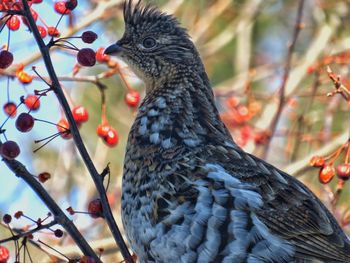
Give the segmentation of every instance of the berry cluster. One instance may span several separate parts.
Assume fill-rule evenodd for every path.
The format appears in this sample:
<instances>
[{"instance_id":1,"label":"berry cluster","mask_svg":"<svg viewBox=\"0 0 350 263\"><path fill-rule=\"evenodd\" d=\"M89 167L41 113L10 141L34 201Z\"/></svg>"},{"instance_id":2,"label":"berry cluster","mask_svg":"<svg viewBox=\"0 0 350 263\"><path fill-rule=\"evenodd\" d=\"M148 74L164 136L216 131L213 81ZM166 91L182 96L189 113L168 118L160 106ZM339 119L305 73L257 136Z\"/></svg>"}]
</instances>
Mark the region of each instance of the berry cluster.
<instances>
[{"instance_id":1,"label":"berry cluster","mask_svg":"<svg viewBox=\"0 0 350 263\"><path fill-rule=\"evenodd\" d=\"M339 180L347 181L350 177L350 165L349 161L350 153L350 141L348 141L333 153L330 155L325 157L319 156L313 156L310 160L310 165L320 169L319 174L319 178L320 182L324 184L328 184L337 174ZM345 156L344 161L341 161L338 165L334 165L335 161L340 157L342 152L345 152Z\"/></svg>"},{"instance_id":2,"label":"berry cluster","mask_svg":"<svg viewBox=\"0 0 350 263\"><path fill-rule=\"evenodd\" d=\"M246 103L242 103L238 97L233 95L231 95L225 98L226 106L227 110L220 115L222 119L229 128L236 130L238 134L235 137L236 142L242 147L246 146L249 141L253 141L257 145L264 144L269 135L265 132L254 128L253 129L250 123L255 116L260 112L261 108L261 103L253 98L249 99Z\"/></svg>"},{"instance_id":3,"label":"berry cluster","mask_svg":"<svg viewBox=\"0 0 350 263\"><path fill-rule=\"evenodd\" d=\"M79 64L75 67L74 75L78 73L80 67L78 65L91 67L97 62L107 64L114 72L119 70L117 63L111 61L110 57L104 54L104 48L100 47L95 51L90 48L78 48L69 42L69 38L80 38L84 43L91 44L98 38L97 34L91 31L86 31L77 37L59 38L60 34L56 27L50 27L46 25L44 21L35 10L33 4L39 4L43 1L30 1L30 12L36 22L40 21L44 26L37 25L40 35L44 38L47 34L52 37L50 41L47 45L49 47L56 46L67 49L77 51L77 60ZM15 118L19 107L24 104L30 112L21 112L16 120L15 125L18 131L25 133L32 130L36 121L42 121L33 117L32 112L37 111L40 107L40 98L52 90L51 85L44 80L45 83L49 85L48 89L40 91L35 91L35 94L29 94L17 104L13 101L9 101L3 105L3 109L8 118ZM106 113L103 111L102 116L103 121L96 129L97 135L102 138L108 146L115 146L118 142L118 133L106 120ZM11 31L15 31L19 29L21 25L21 21L26 27L30 29L27 19L22 15L12 14L6 14L0 19L4 19L7 26ZM1 145L0 153L2 157L10 160L16 158L20 153L20 148L15 141L8 140ZM72 11L77 5L77 0L56 1L54 7L55 11L63 16L70 15ZM77 106L72 108L72 113L75 121L78 127L88 120L89 116L87 109L82 106ZM58 135L65 139L72 139L69 122L62 116L56 124ZM12 65L13 59L13 54L8 50L8 46L4 46L7 48L0 51L0 68L5 69ZM24 84L28 84L32 82L34 76L29 75L24 69L24 65L20 64L16 66L16 76L19 81ZM128 87L128 91L125 97L125 102L131 107L135 107L139 104L140 98L140 93ZM23 10L22 4L16 1L3 1L0 6L0 10L14 10L19 11ZM41 140L35 142L40 142L47 139L51 140L57 135L53 135ZM43 79L38 73L39 78ZM0 128L4 126L4 122Z\"/></svg>"}]
</instances>

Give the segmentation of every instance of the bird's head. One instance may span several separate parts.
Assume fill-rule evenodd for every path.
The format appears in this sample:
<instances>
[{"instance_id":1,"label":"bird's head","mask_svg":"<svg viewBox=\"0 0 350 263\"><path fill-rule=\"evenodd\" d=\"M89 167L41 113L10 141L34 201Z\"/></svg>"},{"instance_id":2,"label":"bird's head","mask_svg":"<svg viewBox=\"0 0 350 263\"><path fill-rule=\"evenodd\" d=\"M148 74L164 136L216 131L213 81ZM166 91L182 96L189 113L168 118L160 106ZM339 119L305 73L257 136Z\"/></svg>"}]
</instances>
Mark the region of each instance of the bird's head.
<instances>
[{"instance_id":1,"label":"bird's head","mask_svg":"<svg viewBox=\"0 0 350 263\"><path fill-rule=\"evenodd\" d=\"M117 56L126 62L136 74L145 82L153 82L157 79L170 75L180 66L185 66L189 67L195 64L199 57L197 52L185 29L181 27L176 18L161 12L153 6L143 6L140 0L134 5L132 0L126 0L124 4L124 11L125 31L123 37L105 50L105 54Z\"/></svg>"}]
</instances>

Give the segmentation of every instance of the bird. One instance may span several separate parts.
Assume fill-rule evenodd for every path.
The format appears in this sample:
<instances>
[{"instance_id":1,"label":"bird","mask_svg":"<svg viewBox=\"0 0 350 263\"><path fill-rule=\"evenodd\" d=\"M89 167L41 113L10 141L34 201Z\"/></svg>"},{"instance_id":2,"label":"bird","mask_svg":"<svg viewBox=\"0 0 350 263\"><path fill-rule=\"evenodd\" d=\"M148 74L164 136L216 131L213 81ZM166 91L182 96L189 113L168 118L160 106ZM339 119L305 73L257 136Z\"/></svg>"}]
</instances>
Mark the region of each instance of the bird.
<instances>
[{"instance_id":1,"label":"bird","mask_svg":"<svg viewBox=\"0 0 350 263\"><path fill-rule=\"evenodd\" d=\"M139 262L202 262L246 262L250 263L267 262L279 263L290 262L350 262L350 241L333 216L321 201L300 181L261 159L246 152L237 145L219 115L211 85L200 56L187 31L174 16L163 12L155 6L137 1L125 0L123 8L125 32L119 40L105 49L105 54L115 56L124 61L145 85L145 96L140 105L128 137L123 171L121 207L123 224L128 241Z\"/></svg>"}]
</instances>

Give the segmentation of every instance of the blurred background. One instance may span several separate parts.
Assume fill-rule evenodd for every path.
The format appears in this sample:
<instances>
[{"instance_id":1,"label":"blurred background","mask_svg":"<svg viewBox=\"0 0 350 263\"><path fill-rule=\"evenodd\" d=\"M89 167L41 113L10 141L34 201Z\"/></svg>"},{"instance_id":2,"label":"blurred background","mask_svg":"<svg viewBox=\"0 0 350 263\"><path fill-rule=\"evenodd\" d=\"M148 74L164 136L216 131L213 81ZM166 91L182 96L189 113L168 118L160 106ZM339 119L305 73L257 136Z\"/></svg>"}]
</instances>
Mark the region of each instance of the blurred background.
<instances>
[{"instance_id":1,"label":"blurred background","mask_svg":"<svg viewBox=\"0 0 350 263\"><path fill-rule=\"evenodd\" d=\"M315 156L323 156L333 167L348 162L346 153L350 124L350 101L339 94L329 95L335 88L326 70L327 65L338 75L344 87L349 87L350 39L350 1L306 0L298 12L301 1L287 0L155 0L143 2L157 5L165 12L174 14L188 30L202 57L212 84L222 118L230 130L236 142L246 150L259 156L302 180L329 206L347 231L349 217L348 210L349 184L335 176L327 185L319 175L320 169L310 166L309 160ZM122 167L128 132L138 109L126 102L125 95L132 90L144 96L144 86L123 63L113 58L120 70L114 74L103 74L111 69L107 63L98 63L92 68L83 67L77 72L76 52L58 49L51 52L55 67L72 107L82 105L88 110L89 120L80 127L81 134L97 169L101 171L110 163L111 174L108 195L119 226ZM39 150L33 153L42 144L33 142L57 133L57 126L42 122L36 122L33 130L28 133L21 133L15 129L15 118L10 118L4 126L7 139L16 141L22 147L19 159L33 175L48 171L52 177L43 184L63 210L71 206L78 211L87 211L87 204L97 196L94 185L72 141L59 136ZM78 2L78 7L69 15L65 15L58 27L62 36L80 36L85 30L91 30L98 34L98 39L90 45L76 38L70 41L79 48L88 47L96 50L116 42L123 35L122 0L86 1ZM9 100L19 104L20 97L48 87L36 76L30 84L23 84L15 74L21 62L25 65L24 71L34 76L33 65L41 76L47 77L47 72L41 60L38 48L26 26L22 23L19 29L14 31L5 26L0 35L0 45L6 45L10 35L10 50L14 55L14 63L10 68L0 71L0 104L5 105ZM45 218L48 210L31 189L8 169L4 163L0 163L0 216L23 211L25 215L34 219ZM103 248L102 259L106 262L118 262L122 260L105 224L102 219L94 219L85 214L74 214L71 218L95 248ZM110 148L96 133L96 128L101 122L101 92L94 83L97 75L105 90L107 118L109 123L118 133L119 142L116 146ZM40 99L40 108L32 115L36 118L56 123L62 118L62 111L53 92ZM34 235L33 243L40 239L69 257L79 252L68 236L58 239L48 230ZM57 1L46 0L31 7L39 14L38 24L54 26L60 17L53 7ZM59 262L56 252L41 244L41 249L33 245L28 245L33 262ZM11 222L11 227L21 229L32 225L29 219L21 218ZM11 236L10 231L3 224L0 228L0 240ZM0 125L8 116L1 110ZM22 104L17 114L28 111ZM281 88L284 90L284 101L280 103ZM12 254L14 250L12 243L6 243ZM298 13L302 18L301 23L297 22ZM48 35L43 41L51 40Z\"/></svg>"}]
</instances>

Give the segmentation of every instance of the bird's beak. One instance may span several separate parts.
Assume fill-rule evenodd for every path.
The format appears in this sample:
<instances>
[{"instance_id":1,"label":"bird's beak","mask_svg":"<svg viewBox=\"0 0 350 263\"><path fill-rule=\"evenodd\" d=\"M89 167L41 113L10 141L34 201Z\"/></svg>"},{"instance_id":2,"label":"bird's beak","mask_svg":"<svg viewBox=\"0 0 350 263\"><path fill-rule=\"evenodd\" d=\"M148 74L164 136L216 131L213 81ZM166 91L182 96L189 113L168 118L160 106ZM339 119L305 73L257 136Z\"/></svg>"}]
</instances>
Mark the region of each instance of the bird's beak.
<instances>
[{"instance_id":1,"label":"bird's beak","mask_svg":"<svg viewBox=\"0 0 350 263\"><path fill-rule=\"evenodd\" d=\"M116 44L112 44L114 45L111 45L105 49L104 54L109 55L119 55L117 54L121 52L122 50L123 52L123 48L120 45Z\"/></svg>"}]
</instances>

